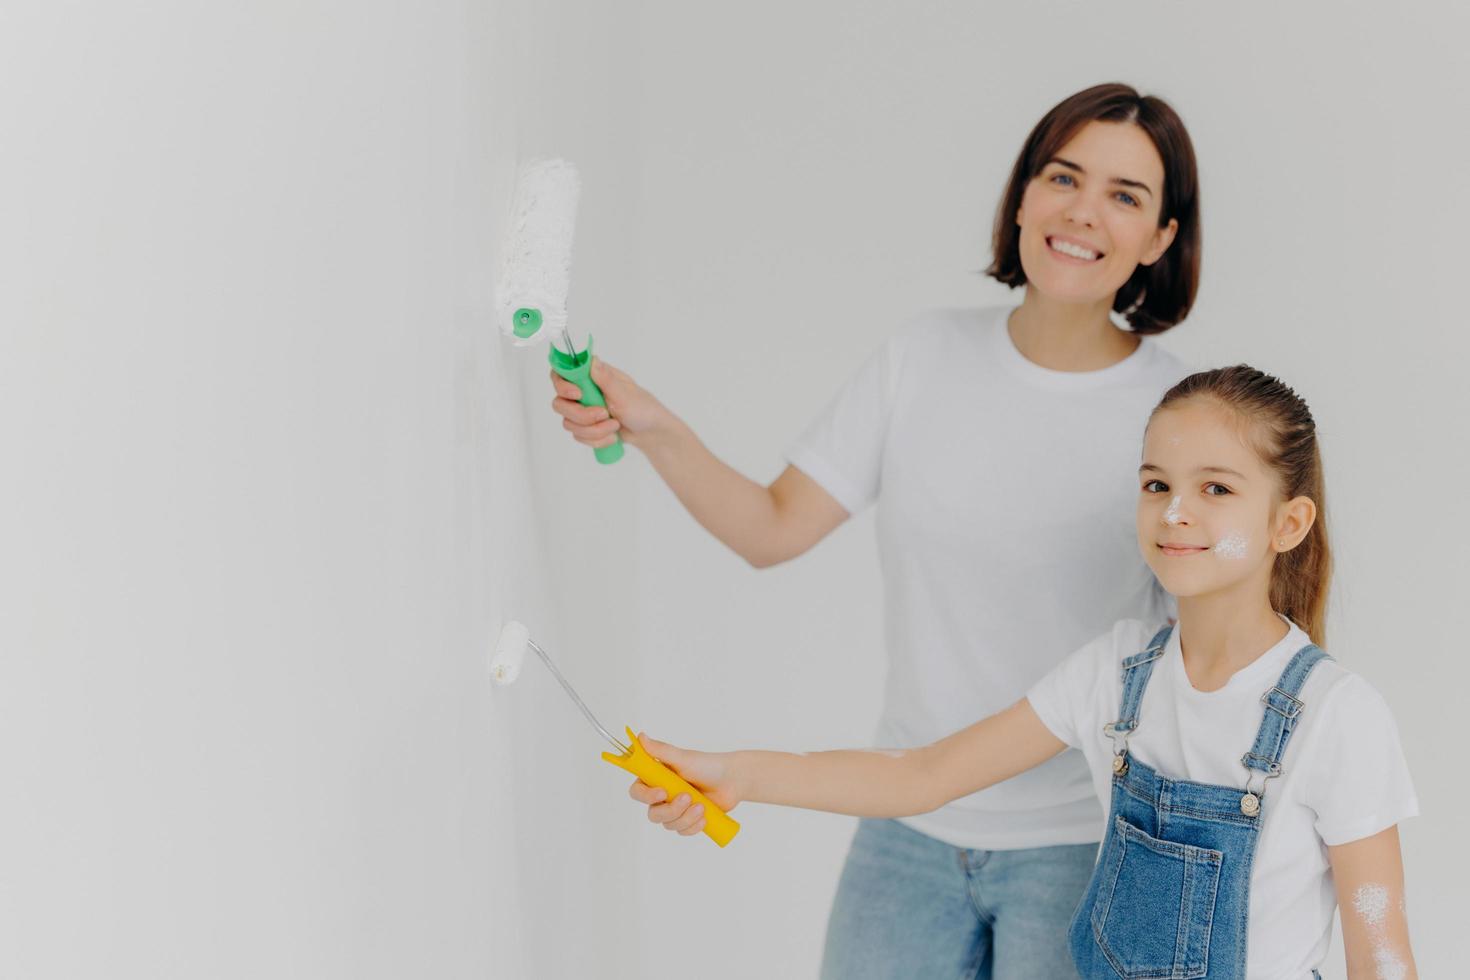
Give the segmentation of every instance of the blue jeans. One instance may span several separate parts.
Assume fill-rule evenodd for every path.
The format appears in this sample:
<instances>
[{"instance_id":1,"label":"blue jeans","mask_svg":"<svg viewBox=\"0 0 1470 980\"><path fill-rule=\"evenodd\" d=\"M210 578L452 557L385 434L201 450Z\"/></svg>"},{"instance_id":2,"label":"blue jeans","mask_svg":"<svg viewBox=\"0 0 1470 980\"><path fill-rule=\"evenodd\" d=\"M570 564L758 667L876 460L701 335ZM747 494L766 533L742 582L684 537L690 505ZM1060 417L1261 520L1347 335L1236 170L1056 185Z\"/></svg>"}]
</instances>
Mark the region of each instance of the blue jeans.
<instances>
[{"instance_id":1,"label":"blue jeans","mask_svg":"<svg viewBox=\"0 0 1470 980\"><path fill-rule=\"evenodd\" d=\"M1067 949L1067 927L1092 874L1097 852L1095 844L994 851L957 848L928 837L894 820L862 819L841 877L830 918L821 973L823 980L1062 980L1077 976Z\"/></svg>"}]
</instances>

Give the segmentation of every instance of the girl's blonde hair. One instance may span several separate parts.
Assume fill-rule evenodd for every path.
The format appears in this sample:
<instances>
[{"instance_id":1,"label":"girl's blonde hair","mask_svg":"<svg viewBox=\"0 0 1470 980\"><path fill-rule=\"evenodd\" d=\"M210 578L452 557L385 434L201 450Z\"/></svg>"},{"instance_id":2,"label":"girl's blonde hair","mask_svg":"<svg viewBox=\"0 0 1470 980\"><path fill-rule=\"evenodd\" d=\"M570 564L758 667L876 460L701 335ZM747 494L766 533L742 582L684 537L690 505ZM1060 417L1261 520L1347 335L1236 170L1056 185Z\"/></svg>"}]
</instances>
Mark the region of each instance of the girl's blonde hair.
<instances>
[{"instance_id":1,"label":"girl's blonde hair","mask_svg":"<svg viewBox=\"0 0 1470 980\"><path fill-rule=\"evenodd\" d=\"M1165 394L1152 415L1189 399L1207 397L1236 412L1244 424L1248 441L1265 464L1274 471L1285 500L1301 496L1313 499L1318 513L1307 537L1295 548L1276 557L1270 584L1270 600L1274 609L1299 625L1318 646L1325 646L1325 614L1332 570L1332 562L1326 525L1325 484L1314 419L1305 401L1279 379L1244 364L1189 375Z\"/></svg>"}]
</instances>

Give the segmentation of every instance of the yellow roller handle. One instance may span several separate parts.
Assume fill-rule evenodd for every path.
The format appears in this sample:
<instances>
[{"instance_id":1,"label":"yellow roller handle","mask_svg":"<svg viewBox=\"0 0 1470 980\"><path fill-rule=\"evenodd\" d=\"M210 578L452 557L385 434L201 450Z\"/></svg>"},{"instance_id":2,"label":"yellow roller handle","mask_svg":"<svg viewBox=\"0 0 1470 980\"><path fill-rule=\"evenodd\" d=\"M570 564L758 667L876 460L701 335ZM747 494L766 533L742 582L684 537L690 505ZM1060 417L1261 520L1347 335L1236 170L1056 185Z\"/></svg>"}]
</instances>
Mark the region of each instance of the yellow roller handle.
<instances>
[{"instance_id":1,"label":"yellow roller handle","mask_svg":"<svg viewBox=\"0 0 1470 980\"><path fill-rule=\"evenodd\" d=\"M705 812L704 833L723 848L740 830L740 825L686 781L648 753L631 729L626 728L631 748L627 755L618 755L608 752L601 753L605 760L635 775L646 784L662 788L666 791L668 800L673 800L681 793L688 793L693 803L702 804Z\"/></svg>"}]
</instances>

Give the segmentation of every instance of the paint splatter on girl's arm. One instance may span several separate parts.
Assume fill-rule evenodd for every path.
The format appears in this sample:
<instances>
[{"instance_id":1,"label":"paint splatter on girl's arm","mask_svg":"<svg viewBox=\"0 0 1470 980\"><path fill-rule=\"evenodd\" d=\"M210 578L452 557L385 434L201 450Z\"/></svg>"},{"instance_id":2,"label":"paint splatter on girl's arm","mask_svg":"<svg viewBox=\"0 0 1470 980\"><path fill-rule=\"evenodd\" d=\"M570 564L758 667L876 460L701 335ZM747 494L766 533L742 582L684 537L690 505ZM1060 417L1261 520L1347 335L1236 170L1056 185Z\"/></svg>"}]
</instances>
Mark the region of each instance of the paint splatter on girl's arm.
<instances>
[{"instance_id":1,"label":"paint splatter on girl's arm","mask_svg":"<svg viewBox=\"0 0 1470 980\"><path fill-rule=\"evenodd\" d=\"M1396 826L1364 839L1328 848L1341 914L1348 980L1417 980L1418 976L1410 947L1404 893L1402 857Z\"/></svg>"}]
</instances>

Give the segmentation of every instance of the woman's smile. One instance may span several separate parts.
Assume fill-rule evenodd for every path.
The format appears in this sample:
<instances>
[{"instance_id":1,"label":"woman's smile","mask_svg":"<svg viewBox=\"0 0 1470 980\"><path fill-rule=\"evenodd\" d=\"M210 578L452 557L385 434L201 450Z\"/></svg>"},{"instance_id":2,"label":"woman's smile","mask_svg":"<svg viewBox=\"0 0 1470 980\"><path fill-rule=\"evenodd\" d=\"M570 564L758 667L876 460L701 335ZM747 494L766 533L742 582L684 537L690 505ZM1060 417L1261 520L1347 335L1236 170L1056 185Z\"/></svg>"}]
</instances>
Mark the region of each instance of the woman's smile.
<instances>
[{"instance_id":1,"label":"woman's smile","mask_svg":"<svg viewBox=\"0 0 1470 980\"><path fill-rule=\"evenodd\" d=\"M1101 252L1076 239L1053 235L1046 238L1049 253L1056 259L1077 264L1091 264L1099 260L1104 256Z\"/></svg>"}]
</instances>

